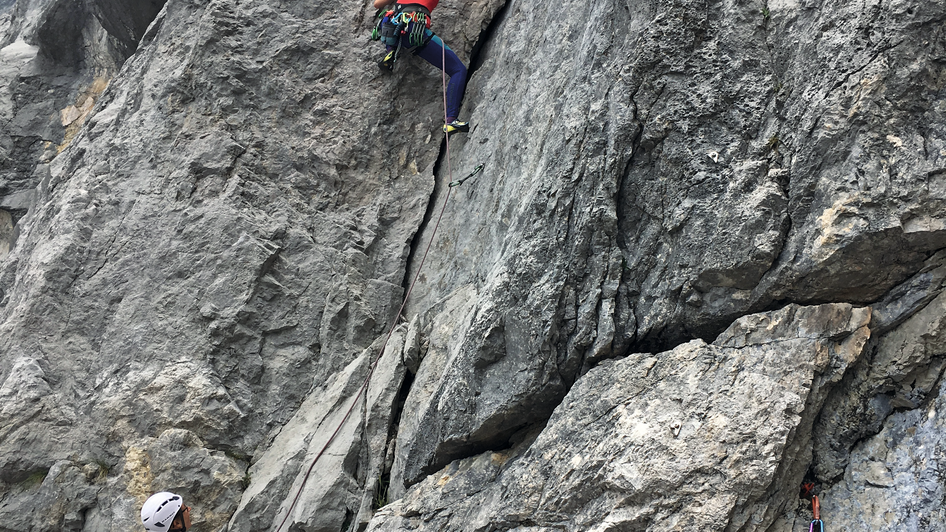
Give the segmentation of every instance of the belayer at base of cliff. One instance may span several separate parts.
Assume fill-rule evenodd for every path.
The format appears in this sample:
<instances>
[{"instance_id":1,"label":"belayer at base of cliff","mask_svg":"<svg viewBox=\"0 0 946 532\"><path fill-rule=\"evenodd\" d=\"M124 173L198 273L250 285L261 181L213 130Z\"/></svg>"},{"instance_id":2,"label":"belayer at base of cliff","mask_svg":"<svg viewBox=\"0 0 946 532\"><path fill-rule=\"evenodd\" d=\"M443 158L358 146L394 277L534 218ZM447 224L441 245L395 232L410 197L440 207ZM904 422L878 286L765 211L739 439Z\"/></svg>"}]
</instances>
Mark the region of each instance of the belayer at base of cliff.
<instances>
[{"instance_id":1,"label":"belayer at base of cliff","mask_svg":"<svg viewBox=\"0 0 946 532\"><path fill-rule=\"evenodd\" d=\"M374 6L379 9L378 14L379 22L372 34L372 39L381 41L386 47L386 53L378 65L385 70L392 70L397 59L402 50L412 52L448 75L449 81L446 86L446 102L444 132L450 134L469 131L469 124L458 120L460 106L466 83L467 70L456 54L436 35L430 30L431 20L430 14L438 4L440 0L396 0L391 9L385 9L391 5L393 0L374 0Z\"/></svg>"},{"instance_id":2,"label":"belayer at base of cliff","mask_svg":"<svg viewBox=\"0 0 946 532\"><path fill-rule=\"evenodd\" d=\"M170 492L159 492L148 498L142 507L140 514L142 523L148 532L187 532L191 527L191 521L190 508L184 504L181 496Z\"/></svg>"}]
</instances>

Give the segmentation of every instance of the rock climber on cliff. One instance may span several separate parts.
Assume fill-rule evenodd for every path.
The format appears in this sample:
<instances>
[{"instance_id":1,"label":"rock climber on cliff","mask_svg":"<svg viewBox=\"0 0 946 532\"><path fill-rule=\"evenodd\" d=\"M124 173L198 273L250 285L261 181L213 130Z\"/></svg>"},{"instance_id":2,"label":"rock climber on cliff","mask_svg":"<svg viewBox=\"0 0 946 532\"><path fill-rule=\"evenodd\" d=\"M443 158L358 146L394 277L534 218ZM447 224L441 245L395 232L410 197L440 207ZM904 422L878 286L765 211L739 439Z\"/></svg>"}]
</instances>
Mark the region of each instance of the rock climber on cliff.
<instances>
[{"instance_id":1,"label":"rock climber on cliff","mask_svg":"<svg viewBox=\"0 0 946 532\"><path fill-rule=\"evenodd\" d=\"M187 532L191 527L190 507L184 505L181 496L168 492L160 492L150 496L141 508L141 520L147 532Z\"/></svg>"},{"instance_id":2,"label":"rock climber on cliff","mask_svg":"<svg viewBox=\"0 0 946 532\"><path fill-rule=\"evenodd\" d=\"M466 83L467 69L455 53L436 35L429 29L431 24L430 14L438 4L440 0L374 0L374 5L379 11L380 22L372 38L381 40L386 47L386 54L379 64L382 69L392 70L399 53L403 50L411 51L432 65L446 73L450 78L446 88L446 103L444 133L450 134L469 131L469 123L458 121L459 109ZM388 10L383 9L393 4L392 8Z\"/></svg>"}]
</instances>

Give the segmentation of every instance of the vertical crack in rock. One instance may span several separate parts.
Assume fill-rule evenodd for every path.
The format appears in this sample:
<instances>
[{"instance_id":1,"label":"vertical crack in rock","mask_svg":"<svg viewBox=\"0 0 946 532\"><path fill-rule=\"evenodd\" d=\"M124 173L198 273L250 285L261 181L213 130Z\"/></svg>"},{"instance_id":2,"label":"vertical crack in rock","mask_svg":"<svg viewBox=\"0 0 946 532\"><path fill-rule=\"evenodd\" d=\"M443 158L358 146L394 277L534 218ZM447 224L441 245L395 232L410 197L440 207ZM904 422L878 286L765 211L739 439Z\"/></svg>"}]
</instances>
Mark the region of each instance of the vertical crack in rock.
<instances>
[{"instance_id":1,"label":"vertical crack in rock","mask_svg":"<svg viewBox=\"0 0 946 532\"><path fill-rule=\"evenodd\" d=\"M445 158L446 142L442 140L439 154L433 165L434 185L431 191L422 220L412 238L410 243L409 250L405 263L404 276L401 286L404 297L408 297L418 272L413 270L411 266L424 258L427 252L428 246L433 244L425 233L425 228L427 228L434 216L439 216L440 211L443 206L436 201L442 195L444 187L443 180L436 177Z\"/></svg>"},{"instance_id":2,"label":"vertical crack in rock","mask_svg":"<svg viewBox=\"0 0 946 532\"><path fill-rule=\"evenodd\" d=\"M499 28L505 18L511 2L510 0L505 0L493 14L485 28L480 32L471 49L468 73L471 78L475 72L482 65L484 58L482 51L487 44L495 42L494 36L499 32Z\"/></svg>"},{"instance_id":3,"label":"vertical crack in rock","mask_svg":"<svg viewBox=\"0 0 946 532\"><path fill-rule=\"evenodd\" d=\"M446 140L442 138L439 152L432 169L434 184L423 219L412 239L409 254L406 262L405 277L402 283L405 295L412 284L414 274L409 266L415 263L417 253L423 253L427 245L422 239L424 232L435 213L439 213L439 205L435 200L443 195L443 183L447 181L443 175L438 181L437 176L441 175L442 166L447 159L446 149L449 145ZM482 62L481 51L485 45L491 41L507 10L509 2L507 1L500 5L484 29L480 32L471 48L467 80L467 86L471 82L476 71ZM463 110L471 105L468 97ZM456 140L452 146L462 146ZM470 182L467 186L476 186L476 182ZM492 170L486 168L487 172Z\"/></svg>"},{"instance_id":4,"label":"vertical crack in rock","mask_svg":"<svg viewBox=\"0 0 946 532\"><path fill-rule=\"evenodd\" d=\"M581 54L589 68L573 66L554 82L569 95L566 101L546 101L542 105L554 105L565 127L538 134L533 142L510 146L502 141L516 127L504 128L495 113L529 111L509 101L474 106L473 122L497 126L477 129L460 143L469 153L461 153L459 166L483 162L472 157L492 152L483 177L457 192L471 208L453 218L438 237L434 271L424 274L423 286L431 288L412 307L425 314L432 347L414 384L416 409L407 409L415 417L400 434L393 486L400 490L455 459L485 450L508 448L510 437L526 427L544 423L583 367L613 354L613 303L622 268L614 241L616 234L614 204L618 176L631 154L617 141L634 132L625 83L611 84L620 69L594 52L627 45L621 36L596 29L587 15L580 25L550 22L573 33L570 38L588 41ZM495 84L504 51L489 44L483 47L484 59L470 88L475 103L491 96L483 91ZM530 24L522 20L547 15L539 10L513 11L511 5L497 31L504 25ZM523 179L536 170L523 168L523 158L534 159L541 169L535 179ZM560 330L562 314L570 316L577 330ZM535 65L516 64L526 71L545 64L542 58ZM574 301L562 295L566 287L579 296ZM609 83L591 83L597 77ZM489 133L499 127L500 137ZM511 59L523 64L525 57ZM601 6L610 13L614 6Z\"/></svg>"}]
</instances>

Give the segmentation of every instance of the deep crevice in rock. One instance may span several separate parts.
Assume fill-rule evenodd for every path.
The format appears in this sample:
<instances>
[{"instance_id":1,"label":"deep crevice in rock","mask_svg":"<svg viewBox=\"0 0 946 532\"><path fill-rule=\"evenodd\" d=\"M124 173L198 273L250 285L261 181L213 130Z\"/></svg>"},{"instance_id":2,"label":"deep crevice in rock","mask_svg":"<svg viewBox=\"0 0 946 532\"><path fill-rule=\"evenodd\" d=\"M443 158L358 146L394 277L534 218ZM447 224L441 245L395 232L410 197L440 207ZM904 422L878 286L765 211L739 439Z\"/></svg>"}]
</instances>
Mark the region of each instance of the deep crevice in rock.
<instances>
[{"instance_id":1,"label":"deep crevice in rock","mask_svg":"<svg viewBox=\"0 0 946 532\"><path fill-rule=\"evenodd\" d=\"M393 458L398 430L406 401L414 381L414 374L407 370L394 402L391 422L388 429L387 444L384 459L375 489L374 498L372 502L372 509L376 511L388 503L388 494L393 464Z\"/></svg>"},{"instance_id":2,"label":"deep crevice in rock","mask_svg":"<svg viewBox=\"0 0 946 532\"><path fill-rule=\"evenodd\" d=\"M75 1L64 0L56 3L50 8L36 34L37 43L44 58L61 67L77 69L99 68L111 66L117 70L125 60L133 54L148 27L163 7L167 0L97 0ZM96 40L93 19L109 37L104 43L92 43ZM108 56L113 65L103 65L104 56ZM105 50L96 50L104 44Z\"/></svg>"},{"instance_id":3,"label":"deep crevice in rock","mask_svg":"<svg viewBox=\"0 0 946 532\"><path fill-rule=\"evenodd\" d=\"M402 285L405 295L409 291L413 281L411 268L416 254L424 243L421 239L425 230L428 226L438 205L435 200L440 196L443 186L437 178L446 158L446 151L449 145L444 137L441 141L439 154L434 164L432 172L434 176L434 186L423 219L413 237L406 263L405 275ZM471 50L468 68L467 85L475 72L482 63L481 56L481 51L485 44L491 41L507 10L509 2L506 2L496 13L487 27L481 33Z\"/></svg>"},{"instance_id":4,"label":"deep crevice in rock","mask_svg":"<svg viewBox=\"0 0 946 532\"><path fill-rule=\"evenodd\" d=\"M117 42L118 49L123 55L123 60L131 56L134 52L148 27L164 6L167 0L90 0L90 9L103 27Z\"/></svg>"},{"instance_id":5,"label":"deep crevice in rock","mask_svg":"<svg viewBox=\"0 0 946 532\"><path fill-rule=\"evenodd\" d=\"M85 61L86 48L83 44L83 29L86 25L88 20L87 6L84 2L60 1L52 6L45 15L43 22L37 30L36 37L40 53L44 57L57 65L75 68Z\"/></svg>"},{"instance_id":6,"label":"deep crevice in rock","mask_svg":"<svg viewBox=\"0 0 946 532\"><path fill-rule=\"evenodd\" d=\"M895 414L929 409L939 395L946 370L946 365L940 365L944 358L933 355L926 361L913 364L906 373L915 377L918 373L937 371L935 380L925 392L923 387L917 387L917 380L896 380L890 375L873 375L869 369L880 364L875 358L878 354L881 338L920 312L942 292L942 286L932 290L890 323L876 324L876 317L870 324L872 335L863 357L847 371L843 378L830 392L823 411L815 422L815 429L823 424L821 418L826 412L830 412L838 426L833 429L826 448L823 444L822 449L826 456L820 456L817 445L811 466L816 477L820 474L825 485L834 485L842 481L850 465L850 456L858 446L882 433L889 419ZM898 292L910 288L915 289L918 283L915 277L893 288L876 301L863 305L875 308L884 306L892 301L898 306ZM906 397L899 395L911 387L918 392L917 397ZM833 462L835 475L827 475ZM913 405L903 405L904 401L913 402ZM820 468L818 464L830 464ZM929 280L920 280L920 285Z\"/></svg>"},{"instance_id":7,"label":"deep crevice in rock","mask_svg":"<svg viewBox=\"0 0 946 532\"><path fill-rule=\"evenodd\" d=\"M421 247L425 245L423 239L424 233L429 224L437 205L436 201L442 189L442 186L436 177L439 173L440 168L445 155L444 140L442 143L440 153L433 166L434 186L427 204L426 210L422 220L412 238L409 248L409 252L405 264L404 278L401 284L405 299L409 295L413 282L413 277L418 273L412 269L416 257L419 253L423 254Z\"/></svg>"},{"instance_id":8,"label":"deep crevice in rock","mask_svg":"<svg viewBox=\"0 0 946 532\"><path fill-rule=\"evenodd\" d=\"M450 458L439 460L427 467L423 471L425 478L436 473L452 463L482 455L486 453L506 453L510 451L522 452L529 447L545 428L551 418L551 414L542 418L498 435L493 439L458 447L442 453ZM416 482L422 482L423 478Z\"/></svg>"},{"instance_id":9,"label":"deep crevice in rock","mask_svg":"<svg viewBox=\"0 0 946 532\"><path fill-rule=\"evenodd\" d=\"M479 37L472 47L470 54L470 62L468 70L468 80L482 64L483 60L481 54L483 47L488 43L493 41L493 37L504 20L510 3L508 0L499 8L487 26L481 33Z\"/></svg>"}]
</instances>

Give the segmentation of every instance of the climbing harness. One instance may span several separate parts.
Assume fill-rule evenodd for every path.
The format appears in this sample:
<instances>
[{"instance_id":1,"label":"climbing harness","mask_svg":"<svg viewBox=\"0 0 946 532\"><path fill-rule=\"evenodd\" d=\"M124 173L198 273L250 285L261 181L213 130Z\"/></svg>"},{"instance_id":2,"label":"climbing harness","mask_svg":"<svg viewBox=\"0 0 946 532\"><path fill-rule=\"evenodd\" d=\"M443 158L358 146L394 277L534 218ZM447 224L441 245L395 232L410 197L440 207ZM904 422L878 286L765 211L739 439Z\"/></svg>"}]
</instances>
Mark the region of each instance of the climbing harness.
<instances>
[{"instance_id":1,"label":"climbing harness","mask_svg":"<svg viewBox=\"0 0 946 532\"><path fill-rule=\"evenodd\" d=\"M823 522L820 518L820 503L819 499L817 495L813 495L811 500L812 508L813 519L810 525L809 532L824 532L824 526Z\"/></svg>"},{"instance_id":2,"label":"climbing harness","mask_svg":"<svg viewBox=\"0 0 946 532\"><path fill-rule=\"evenodd\" d=\"M408 36L408 45L413 48L425 45L430 39L426 37L431 21L429 14L425 11L403 11L392 20L397 27L402 27L402 33ZM432 32L430 34L432 39Z\"/></svg>"},{"instance_id":3,"label":"climbing harness","mask_svg":"<svg viewBox=\"0 0 946 532\"><path fill-rule=\"evenodd\" d=\"M402 315L407 302L417 282L435 238L450 198L452 189L460 185L465 181L482 171L484 165L480 164L467 176L460 180L454 181L452 175L452 169L450 161L450 135L445 130L448 177L448 188L438 217L423 255L410 285L405 295L389 330L377 354L369 366L365 379L338 425L311 462L300 484L286 513L275 532L280 532L292 513L310 476L319 460L338 435L366 391L371 378ZM446 72L443 71L444 124L447 125L447 89ZM442 59L445 63L445 50ZM429 11L427 17L429 25ZM409 6L422 8L422 6Z\"/></svg>"},{"instance_id":4,"label":"climbing harness","mask_svg":"<svg viewBox=\"0 0 946 532\"><path fill-rule=\"evenodd\" d=\"M423 6L415 4L395 4L394 10L382 8L375 14L378 21L371 35L371 40L379 40L385 45L393 48L378 65L392 71L401 50L404 46L402 37L407 36L407 48L415 53L427 45L434 38L434 33L430 30L431 22L430 12Z\"/></svg>"}]
</instances>

